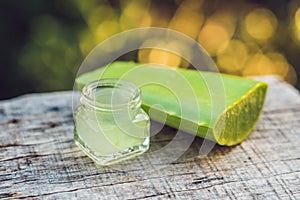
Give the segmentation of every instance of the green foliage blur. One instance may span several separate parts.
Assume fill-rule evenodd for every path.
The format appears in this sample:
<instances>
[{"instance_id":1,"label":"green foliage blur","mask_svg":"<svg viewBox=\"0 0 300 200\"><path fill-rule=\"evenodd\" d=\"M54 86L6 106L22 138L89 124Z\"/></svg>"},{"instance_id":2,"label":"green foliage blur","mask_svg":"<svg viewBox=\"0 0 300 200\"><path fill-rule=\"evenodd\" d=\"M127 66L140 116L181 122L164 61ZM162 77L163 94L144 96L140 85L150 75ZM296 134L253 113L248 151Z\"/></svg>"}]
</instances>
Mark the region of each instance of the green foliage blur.
<instances>
[{"instance_id":1,"label":"green foliage blur","mask_svg":"<svg viewBox=\"0 0 300 200\"><path fill-rule=\"evenodd\" d=\"M257 75L276 74L300 88L299 80L300 68L300 23L300 1L296 0L261 1L257 0L230 0L226 1L218 0L166 0L162 1L156 0L72 0L0 0L0 7L1 47L0 99L5 99L27 93L62 90L71 90L78 69L85 56L99 43L113 34L132 28L151 26L156 26L170 28L180 31L199 41L204 47L213 52L211 55L220 66L222 72L240 75L255 75L256 71L255 64L259 62L262 67L268 67ZM219 54L221 48L216 42L212 44L206 43L208 36L212 36L211 42L216 37L221 38L225 35L212 34L208 31L219 30L232 32L227 42L232 43L234 47L239 47L247 53L238 55L245 61L241 62L235 58L235 51L231 52L229 47ZM266 15L265 25L272 24L266 30L270 31L271 36L259 29L252 19ZM234 13L228 23L226 16L222 17L223 10ZM227 67L233 63L241 64L241 68L236 71ZM128 60L133 59L138 60L138 53L124 58ZM207 22L222 22L219 27L213 27ZM192 13L195 17L185 21ZM245 16L247 16L248 22L243 25ZM273 65L273 58L279 61ZM216 18L215 13L219 14L220 19ZM220 30L220 27L225 24L225 28ZM299 9L299 17L295 16ZM296 73L298 73L298 82L294 82L297 80ZM257 11L250 15L251 11ZM271 37L266 39L262 37ZM264 24L260 26L264 28ZM249 33L245 33L247 29Z\"/></svg>"},{"instance_id":2,"label":"green foliage blur","mask_svg":"<svg viewBox=\"0 0 300 200\"><path fill-rule=\"evenodd\" d=\"M85 23L75 4L75 1L69 0L60 1L60 0L49 1L45 0L5 0L0 2L0 16L1 38L1 55L0 92L0 99L8 98L31 92L37 92L72 89L76 72L83 58L78 45L80 31L86 27Z\"/></svg>"}]
</instances>

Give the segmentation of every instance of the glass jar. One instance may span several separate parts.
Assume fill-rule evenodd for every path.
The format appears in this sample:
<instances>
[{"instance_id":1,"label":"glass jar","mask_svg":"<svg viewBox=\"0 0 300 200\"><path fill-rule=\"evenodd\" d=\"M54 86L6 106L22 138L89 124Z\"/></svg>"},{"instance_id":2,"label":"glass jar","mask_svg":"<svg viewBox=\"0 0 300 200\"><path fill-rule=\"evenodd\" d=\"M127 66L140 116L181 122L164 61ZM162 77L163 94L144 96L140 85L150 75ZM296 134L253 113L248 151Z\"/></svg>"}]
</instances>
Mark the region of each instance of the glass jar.
<instances>
[{"instance_id":1,"label":"glass jar","mask_svg":"<svg viewBox=\"0 0 300 200\"><path fill-rule=\"evenodd\" d=\"M141 107L141 96L140 89L134 84L125 80L113 79L103 79L101 80L92 82L88 84L83 88L80 100L81 104L76 109L74 115L75 126L74 137L75 143L91 158L99 165L110 165L143 153L148 150L150 142L150 120L148 116Z\"/></svg>"}]
</instances>

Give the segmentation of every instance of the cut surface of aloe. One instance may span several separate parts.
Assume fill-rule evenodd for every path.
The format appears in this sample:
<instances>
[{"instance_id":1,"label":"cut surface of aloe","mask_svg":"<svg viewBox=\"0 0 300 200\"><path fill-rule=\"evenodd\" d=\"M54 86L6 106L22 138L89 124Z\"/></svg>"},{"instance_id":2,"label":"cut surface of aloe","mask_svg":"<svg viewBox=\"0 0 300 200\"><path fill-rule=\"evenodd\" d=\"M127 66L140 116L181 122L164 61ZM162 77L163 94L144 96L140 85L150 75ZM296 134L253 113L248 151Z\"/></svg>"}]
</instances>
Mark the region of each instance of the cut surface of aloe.
<instances>
[{"instance_id":1,"label":"cut surface of aloe","mask_svg":"<svg viewBox=\"0 0 300 200\"><path fill-rule=\"evenodd\" d=\"M109 65L81 75L76 79L76 83L79 89L91 81L107 78L118 78L127 80L135 83L141 88L143 101L142 105L146 112L150 112L150 117L155 120L166 124L170 126L214 141L221 145L231 146L239 143L246 139L249 134L253 131L261 113L262 112L267 90L267 84L259 81L224 74L209 72L199 72L198 70L184 69L175 69L153 65L144 65L133 62L115 62Z\"/></svg>"}]
</instances>

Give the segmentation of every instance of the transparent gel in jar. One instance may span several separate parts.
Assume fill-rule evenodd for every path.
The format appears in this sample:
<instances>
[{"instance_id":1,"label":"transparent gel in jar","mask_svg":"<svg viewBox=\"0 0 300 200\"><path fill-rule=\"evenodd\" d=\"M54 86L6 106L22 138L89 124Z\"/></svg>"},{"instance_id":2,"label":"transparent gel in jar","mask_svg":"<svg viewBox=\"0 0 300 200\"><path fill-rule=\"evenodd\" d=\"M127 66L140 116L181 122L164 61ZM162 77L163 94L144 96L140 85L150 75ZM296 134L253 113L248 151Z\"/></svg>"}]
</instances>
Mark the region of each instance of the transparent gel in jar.
<instances>
[{"instance_id":1,"label":"transparent gel in jar","mask_svg":"<svg viewBox=\"0 0 300 200\"><path fill-rule=\"evenodd\" d=\"M134 84L125 80L113 79L102 79L88 84L83 88L80 100L80 104L75 111L75 128L74 139L76 144L91 158L99 165L110 165L136 156L148 150L150 143L150 120L148 116L141 107L141 93L139 88Z\"/></svg>"}]
</instances>

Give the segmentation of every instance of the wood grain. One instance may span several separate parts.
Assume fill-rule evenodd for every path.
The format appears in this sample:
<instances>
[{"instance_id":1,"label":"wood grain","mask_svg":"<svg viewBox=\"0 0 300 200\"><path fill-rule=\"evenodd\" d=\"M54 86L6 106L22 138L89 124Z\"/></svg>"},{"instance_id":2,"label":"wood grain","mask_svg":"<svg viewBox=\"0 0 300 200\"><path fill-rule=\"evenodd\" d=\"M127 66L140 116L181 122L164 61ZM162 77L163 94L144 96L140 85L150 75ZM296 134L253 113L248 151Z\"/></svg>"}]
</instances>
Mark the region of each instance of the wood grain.
<instances>
[{"instance_id":1,"label":"wood grain","mask_svg":"<svg viewBox=\"0 0 300 200\"><path fill-rule=\"evenodd\" d=\"M239 145L232 147L215 146L213 150L206 156L197 156L199 152L199 143L204 142L200 138L196 139L190 148L182 158L164 167L151 170L153 166L159 166L162 160L159 154L155 157L143 158L138 158L132 161L127 161L125 168L98 167L74 145L73 138L72 91L37 94L31 94L0 102L0 198L8 199L37 198L62 199L80 199L85 198L92 199L169 199L300 199L300 99L299 92L287 84L273 77L263 77L259 79L270 83L265 110L256 129L248 139ZM176 130L166 127L152 139L152 152L168 143L176 133ZM154 124L154 128L160 124Z\"/></svg>"}]
</instances>

